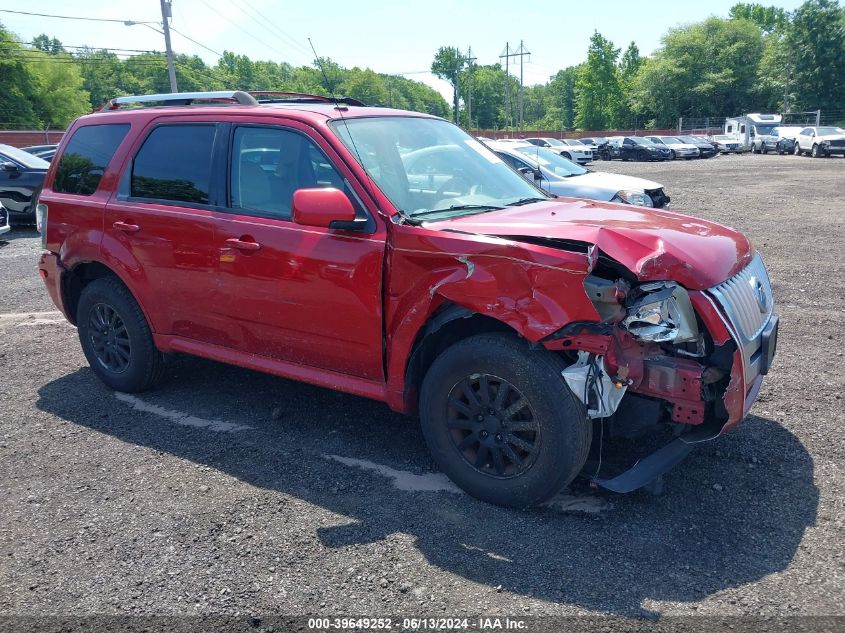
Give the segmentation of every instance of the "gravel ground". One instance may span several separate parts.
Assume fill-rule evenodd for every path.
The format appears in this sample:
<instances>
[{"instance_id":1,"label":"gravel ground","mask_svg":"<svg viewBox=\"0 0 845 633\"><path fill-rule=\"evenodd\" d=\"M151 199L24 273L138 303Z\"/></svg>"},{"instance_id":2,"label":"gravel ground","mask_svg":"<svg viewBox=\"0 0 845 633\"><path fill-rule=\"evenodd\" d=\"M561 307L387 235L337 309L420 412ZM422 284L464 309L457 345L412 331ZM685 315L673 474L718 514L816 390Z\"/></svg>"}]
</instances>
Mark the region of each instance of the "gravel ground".
<instances>
[{"instance_id":1,"label":"gravel ground","mask_svg":"<svg viewBox=\"0 0 845 633\"><path fill-rule=\"evenodd\" d=\"M667 477L664 495L611 495L576 484L549 507L521 512L489 506L457 492L432 468L418 425L377 403L202 360L179 357L163 387L136 398L111 393L88 370L73 329L57 316L35 272L40 243L33 231L15 230L0 251L0 508L0 615L98 614L549 615L598 614L635 615L844 615L843 404L841 397L845 308L843 200L845 160L745 155L677 163L595 163L596 169L649 177L664 184L674 207L744 230L763 253L770 270L782 319L778 357L752 413L737 431L701 447Z\"/></svg>"}]
</instances>

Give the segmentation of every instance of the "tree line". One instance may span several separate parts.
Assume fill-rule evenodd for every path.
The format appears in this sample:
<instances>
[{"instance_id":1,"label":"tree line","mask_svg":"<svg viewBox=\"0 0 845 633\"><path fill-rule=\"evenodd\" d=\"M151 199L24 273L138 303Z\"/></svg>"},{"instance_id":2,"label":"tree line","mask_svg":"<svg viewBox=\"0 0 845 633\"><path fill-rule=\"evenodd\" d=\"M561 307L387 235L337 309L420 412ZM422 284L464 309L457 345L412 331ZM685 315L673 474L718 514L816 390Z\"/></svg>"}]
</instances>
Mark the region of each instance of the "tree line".
<instances>
[{"instance_id":1,"label":"tree line","mask_svg":"<svg viewBox=\"0 0 845 633\"><path fill-rule=\"evenodd\" d=\"M756 111L771 112L819 110L838 111L845 120L845 10L837 0L808 0L793 12L756 3L737 3L726 18L712 17L700 22L669 29L661 40L661 46L650 56L642 56L633 41L624 51L597 31L592 35L585 62L558 71L548 83L523 87L524 129L565 130L591 130L674 127L680 117L719 117ZM459 49L441 46L434 58L431 71L457 88L461 97L457 116L462 125L476 129L514 129L518 120L519 87L517 78L507 75L500 65L470 65Z\"/></svg>"},{"instance_id":2,"label":"tree line","mask_svg":"<svg viewBox=\"0 0 845 633\"><path fill-rule=\"evenodd\" d=\"M808 0L793 12L756 3L737 3L726 18L710 17L704 21L669 29L655 53L644 57L633 42L623 51L597 31L592 35L585 62L559 70L547 83L525 87L521 96L524 129L589 130L673 127L680 117L716 117L753 111L845 110L845 10L837 0ZM276 90L349 96L367 103L449 116L453 106L463 127L479 129L513 129L518 122L519 82L499 65L470 64L457 48L441 47L434 57L431 72L455 85L462 98L451 107L438 92L423 83L367 69L345 68L325 57L314 67L271 61L256 61L226 50L213 66L196 56L176 55L175 65L180 91L227 90ZM62 128L75 118L119 95L170 92L165 57L159 52L121 53L116 50L68 47L44 34L25 43L0 25L0 128Z\"/></svg>"},{"instance_id":3,"label":"tree line","mask_svg":"<svg viewBox=\"0 0 845 633\"><path fill-rule=\"evenodd\" d=\"M122 56L111 50L82 48L70 51L57 39L42 34L28 42L24 42L0 25L0 93L5 96L0 102L0 128L17 129L64 128L75 118L101 106L114 96L170 92L165 55L153 52ZM321 58L318 67L295 67L286 62L254 61L245 56L225 50L215 66L208 65L198 56L176 55L175 67L179 91L244 90L265 90L299 92L323 95L334 94L356 98L366 103L429 113L439 116L449 116L449 105L437 91L422 83L399 76L377 73L369 69L344 68L329 59Z\"/></svg>"}]
</instances>

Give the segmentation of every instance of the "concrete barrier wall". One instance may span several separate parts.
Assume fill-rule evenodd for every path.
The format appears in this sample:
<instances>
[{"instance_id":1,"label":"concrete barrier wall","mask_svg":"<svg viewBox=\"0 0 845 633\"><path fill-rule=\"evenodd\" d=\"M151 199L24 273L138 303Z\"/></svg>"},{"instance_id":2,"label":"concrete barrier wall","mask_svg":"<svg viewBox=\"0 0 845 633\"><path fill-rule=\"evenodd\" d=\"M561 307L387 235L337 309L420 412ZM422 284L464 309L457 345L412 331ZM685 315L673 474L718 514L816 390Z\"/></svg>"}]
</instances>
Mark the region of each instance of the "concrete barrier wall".
<instances>
[{"instance_id":1,"label":"concrete barrier wall","mask_svg":"<svg viewBox=\"0 0 845 633\"><path fill-rule=\"evenodd\" d=\"M15 147L25 147L34 145L53 144L58 144L64 134L64 130L50 131L47 132L35 130L0 130L0 144L4 144L11 145Z\"/></svg>"}]
</instances>

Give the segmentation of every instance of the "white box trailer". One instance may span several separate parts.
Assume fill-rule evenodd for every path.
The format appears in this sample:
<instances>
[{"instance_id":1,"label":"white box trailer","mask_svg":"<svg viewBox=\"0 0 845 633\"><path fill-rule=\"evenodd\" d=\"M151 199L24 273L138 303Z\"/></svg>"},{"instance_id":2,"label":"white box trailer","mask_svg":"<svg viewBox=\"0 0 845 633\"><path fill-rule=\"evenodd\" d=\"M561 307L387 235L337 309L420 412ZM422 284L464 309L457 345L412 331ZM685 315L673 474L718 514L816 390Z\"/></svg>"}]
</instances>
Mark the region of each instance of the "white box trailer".
<instances>
[{"instance_id":1,"label":"white box trailer","mask_svg":"<svg viewBox=\"0 0 845 633\"><path fill-rule=\"evenodd\" d=\"M782 116L778 114L749 113L749 114L739 116L725 119L724 134L731 136L741 143L745 149L750 149L753 139L758 135L765 135L770 133L772 129L782 124Z\"/></svg>"}]
</instances>

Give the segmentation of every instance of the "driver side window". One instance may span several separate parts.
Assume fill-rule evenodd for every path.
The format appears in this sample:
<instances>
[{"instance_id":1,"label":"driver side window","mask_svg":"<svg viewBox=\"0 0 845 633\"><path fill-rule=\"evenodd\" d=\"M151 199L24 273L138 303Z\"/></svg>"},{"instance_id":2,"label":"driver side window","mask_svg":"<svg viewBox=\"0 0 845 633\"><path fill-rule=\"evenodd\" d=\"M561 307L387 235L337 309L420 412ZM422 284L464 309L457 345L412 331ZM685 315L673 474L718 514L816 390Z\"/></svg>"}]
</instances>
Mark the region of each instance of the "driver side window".
<instances>
[{"instance_id":1,"label":"driver side window","mask_svg":"<svg viewBox=\"0 0 845 633\"><path fill-rule=\"evenodd\" d=\"M325 187L344 188L343 179L322 151L305 135L291 130L259 127L236 127L233 137L230 176L230 196L229 207L252 214L286 220L290 219L293 193L298 189L305 188Z\"/></svg>"}]
</instances>

